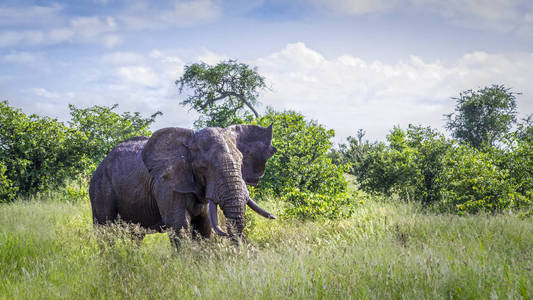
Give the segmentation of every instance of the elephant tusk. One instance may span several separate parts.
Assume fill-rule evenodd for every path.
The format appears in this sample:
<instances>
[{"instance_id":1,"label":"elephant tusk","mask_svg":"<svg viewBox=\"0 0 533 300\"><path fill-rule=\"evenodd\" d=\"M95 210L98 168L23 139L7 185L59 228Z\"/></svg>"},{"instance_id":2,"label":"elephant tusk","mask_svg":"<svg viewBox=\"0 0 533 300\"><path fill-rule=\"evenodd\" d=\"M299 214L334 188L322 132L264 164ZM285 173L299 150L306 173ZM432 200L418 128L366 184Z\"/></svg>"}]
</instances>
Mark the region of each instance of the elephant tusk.
<instances>
[{"instance_id":1,"label":"elephant tusk","mask_svg":"<svg viewBox=\"0 0 533 300\"><path fill-rule=\"evenodd\" d=\"M270 213L259 206L254 200L249 197L248 198L247 205L253 210L260 215L266 218L271 219L276 219L276 216Z\"/></svg>"},{"instance_id":2,"label":"elephant tusk","mask_svg":"<svg viewBox=\"0 0 533 300\"><path fill-rule=\"evenodd\" d=\"M217 204L216 204L211 200L209 200L208 209L209 207L209 218L211 225L213 229L218 235L223 236L227 236L228 234L220 229L218 225L218 219Z\"/></svg>"}]
</instances>

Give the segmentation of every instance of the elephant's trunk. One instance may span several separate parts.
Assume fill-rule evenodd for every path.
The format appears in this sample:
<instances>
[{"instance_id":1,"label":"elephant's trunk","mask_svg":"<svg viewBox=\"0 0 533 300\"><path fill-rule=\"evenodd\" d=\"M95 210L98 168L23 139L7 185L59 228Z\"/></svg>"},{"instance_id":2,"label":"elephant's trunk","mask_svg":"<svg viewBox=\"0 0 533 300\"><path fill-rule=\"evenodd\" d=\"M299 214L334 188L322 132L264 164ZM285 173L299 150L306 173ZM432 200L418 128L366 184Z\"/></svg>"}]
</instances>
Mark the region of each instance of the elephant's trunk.
<instances>
[{"instance_id":1,"label":"elephant's trunk","mask_svg":"<svg viewBox=\"0 0 533 300\"><path fill-rule=\"evenodd\" d=\"M242 182L240 183L235 182L226 186L225 191L220 199L221 208L226 218L226 221L228 233L232 238L238 238L242 237L242 233L245 225L245 220L244 220L246 200L243 190L245 187Z\"/></svg>"},{"instance_id":2,"label":"elephant's trunk","mask_svg":"<svg viewBox=\"0 0 533 300\"><path fill-rule=\"evenodd\" d=\"M246 187L242 178L240 167L231 159L225 159L222 163L216 186L217 193L217 201L223 212L226 218L227 229L229 236L234 239L241 238L245 224L244 217L247 198ZM216 233L220 235L225 235L218 227L217 229L216 207L215 203L210 204L210 218L212 226Z\"/></svg>"}]
</instances>

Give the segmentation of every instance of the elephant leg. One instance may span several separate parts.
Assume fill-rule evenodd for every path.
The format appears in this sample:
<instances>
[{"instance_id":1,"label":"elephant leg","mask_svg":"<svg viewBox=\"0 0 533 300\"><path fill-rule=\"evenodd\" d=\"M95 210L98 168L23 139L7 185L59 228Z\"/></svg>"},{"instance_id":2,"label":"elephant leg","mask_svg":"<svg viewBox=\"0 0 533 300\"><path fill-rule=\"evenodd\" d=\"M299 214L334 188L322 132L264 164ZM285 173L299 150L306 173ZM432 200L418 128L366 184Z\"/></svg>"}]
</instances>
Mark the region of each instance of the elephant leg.
<instances>
[{"instance_id":1,"label":"elephant leg","mask_svg":"<svg viewBox=\"0 0 533 300\"><path fill-rule=\"evenodd\" d=\"M184 201L181 201L181 199L175 199L170 206L170 210L161 213L164 225L170 229L169 236L171 242L175 247L179 249L180 243L180 239L186 238L190 238L191 232L191 217L190 213L186 209Z\"/></svg>"},{"instance_id":2,"label":"elephant leg","mask_svg":"<svg viewBox=\"0 0 533 300\"><path fill-rule=\"evenodd\" d=\"M194 217L191 222L192 226L193 233L193 237L198 238L202 238L211 239L213 235L211 227L209 218L208 211L206 208L201 214Z\"/></svg>"},{"instance_id":3,"label":"elephant leg","mask_svg":"<svg viewBox=\"0 0 533 300\"><path fill-rule=\"evenodd\" d=\"M118 200L112 187L110 178L107 176L102 168L98 168L93 176L93 178L90 183L89 191L92 209L93 219L93 224L104 224L115 221L117 219L118 211L117 206Z\"/></svg>"}]
</instances>

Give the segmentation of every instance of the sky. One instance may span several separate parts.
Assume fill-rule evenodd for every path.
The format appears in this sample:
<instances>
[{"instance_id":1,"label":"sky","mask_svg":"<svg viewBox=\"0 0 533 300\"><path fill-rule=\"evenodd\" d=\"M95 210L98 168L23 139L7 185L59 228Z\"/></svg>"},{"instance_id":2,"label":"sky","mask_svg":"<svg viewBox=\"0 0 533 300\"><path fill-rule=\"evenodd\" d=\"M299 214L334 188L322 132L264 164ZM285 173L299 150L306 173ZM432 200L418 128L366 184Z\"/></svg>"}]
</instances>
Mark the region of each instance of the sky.
<instances>
[{"instance_id":1,"label":"sky","mask_svg":"<svg viewBox=\"0 0 533 300\"><path fill-rule=\"evenodd\" d=\"M184 66L199 62L213 64L232 58L254 67L265 77L269 88L260 93L260 112L269 106L277 110L295 110L335 131L335 142L339 143L362 127L370 140L383 140L393 126L421 125L433 127L444 132L445 114L452 112L460 92L470 89L476 90L494 84L502 84L517 93L518 118L533 114L533 0L313 0L273 1L166 0L158 1L136 0L34 1L18 0L1 0L0 9L0 97L26 113L34 113L69 121L68 103L80 107L119 104L118 112L138 111L147 117L158 110L164 113L152 126L153 130L170 126L191 128L197 114L178 104L187 95L180 95L174 82L182 75Z\"/></svg>"}]
</instances>

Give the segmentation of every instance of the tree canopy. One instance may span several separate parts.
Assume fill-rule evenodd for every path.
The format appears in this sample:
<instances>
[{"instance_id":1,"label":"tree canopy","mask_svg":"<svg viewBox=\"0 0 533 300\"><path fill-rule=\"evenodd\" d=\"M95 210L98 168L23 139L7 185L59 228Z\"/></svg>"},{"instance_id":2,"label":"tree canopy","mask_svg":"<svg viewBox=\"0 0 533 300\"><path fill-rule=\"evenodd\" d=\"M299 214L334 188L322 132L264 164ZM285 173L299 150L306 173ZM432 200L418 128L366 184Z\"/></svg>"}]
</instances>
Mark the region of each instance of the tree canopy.
<instances>
[{"instance_id":1,"label":"tree canopy","mask_svg":"<svg viewBox=\"0 0 533 300\"><path fill-rule=\"evenodd\" d=\"M150 136L149 126L161 112L156 113L147 118L142 117L138 112L132 114L127 112L120 114L113 111L117 105L109 107L101 106L95 106L88 108L78 108L69 104L72 118L67 125L55 119L36 115L27 115L19 109L10 106L6 100L0 103L0 202L6 202L14 199L18 196L28 196L47 189L60 186L68 179L80 174L89 174L113 147L124 140L133 136L143 135Z\"/></svg>"},{"instance_id":2,"label":"tree canopy","mask_svg":"<svg viewBox=\"0 0 533 300\"><path fill-rule=\"evenodd\" d=\"M70 128L77 130L82 134L80 136L84 141L78 144L83 145L81 152L85 153L90 160L96 165L100 163L111 149L119 143L129 138L136 136L150 136L151 134L149 127L155 120L157 116L163 114L159 111L146 118L141 116L139 112L130 113L126 112L120 114L114 111L118 107L118 103L109 107L96 105L88 108L78 108L70 103L69 107L72 118L69 122Z\"/></svg>"},{"instance_id":3,"label":"tree canopy","mask_svg":"<svg viewBox=\"0 0 533 300\"><path fill-rule=\"evenodd\" d=\"M188 95L180 104L187 106L201 114L201 118L194 123L195 127L199 128L211 126L225 127L229 125L248 122L260 116L255 107L258 103L259 90L266 88L265 79L258 73L256 68L252 68L246 64L239 63L235 60L227 60L212 66L202 62L185 66L185 73L175 82L179 89L180 94Z\"/></svg>"},{"instance_id":4,"label":"tree canopy","mask_svg":"<svg viewBox=\"0 0 533 300\"><path fill-rule=\"evenodd\" d=\"M508 88L503 85L493 85L490 87L485 87L476 91L468 90L460 93L459 98L452 98L457 100L455 111L447 115L447 120L446 128L451 131L453 136L460 141L469 143L473 147L478 149L489 146L492 146L508 132L512 125L516 120L516 95L521 94L513 92Z\"/></svg>"}]
</instances>

